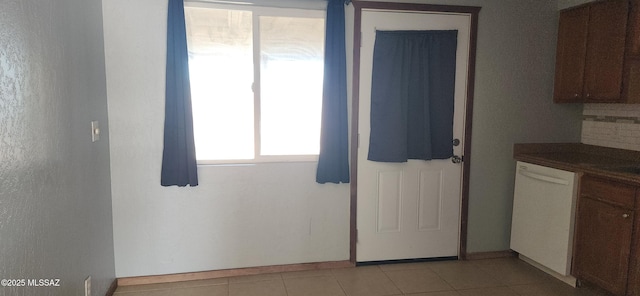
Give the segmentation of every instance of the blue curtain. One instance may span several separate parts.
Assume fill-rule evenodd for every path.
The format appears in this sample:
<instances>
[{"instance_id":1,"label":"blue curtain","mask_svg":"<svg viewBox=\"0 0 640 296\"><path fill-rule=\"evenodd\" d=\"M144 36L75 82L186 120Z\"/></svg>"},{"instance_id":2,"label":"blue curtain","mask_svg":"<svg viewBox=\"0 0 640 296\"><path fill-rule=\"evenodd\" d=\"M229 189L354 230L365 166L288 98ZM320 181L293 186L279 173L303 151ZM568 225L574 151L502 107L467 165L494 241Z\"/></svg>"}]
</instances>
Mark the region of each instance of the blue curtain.
<instances>
[{"instance_id":1,"label":"blue curtain","mask_svg":"<svg viewBox=\"0 0 640 296\"><path fill-rule=\"evenodd\" d=\"M327 8L325 41L324 76L320 149L316 178L317 183L349 183L348 137L347 95L346 66L345 25L345 0L329 0Z\"/></svg>"},{"instance_id":2,"label":"blue curtain","mask_svg":"<svg viewBox=\"0 0 640 296\"><path fill-rule=\"evenodd\" d=\"M377 31L374 48L371 103L371 129L368 159L373 161L392 162L405 162L409 159L420 159L425 160L450 158L453 154L453 126L457 32L453 31Z\"/></svg>"},{"instance_id":3,"label":"blue curtain","mask_svg":"<svg viewBox=\"0 0 640 296\"><path fill-rule=\"evenodd\" d=\"M167 42L165 115L164 132L164 144L161 177L161 186L176 186L197 186L198 182L193 129L187 45L183 0L169 0L168 7Z\"/></svg>"}]
</instances>

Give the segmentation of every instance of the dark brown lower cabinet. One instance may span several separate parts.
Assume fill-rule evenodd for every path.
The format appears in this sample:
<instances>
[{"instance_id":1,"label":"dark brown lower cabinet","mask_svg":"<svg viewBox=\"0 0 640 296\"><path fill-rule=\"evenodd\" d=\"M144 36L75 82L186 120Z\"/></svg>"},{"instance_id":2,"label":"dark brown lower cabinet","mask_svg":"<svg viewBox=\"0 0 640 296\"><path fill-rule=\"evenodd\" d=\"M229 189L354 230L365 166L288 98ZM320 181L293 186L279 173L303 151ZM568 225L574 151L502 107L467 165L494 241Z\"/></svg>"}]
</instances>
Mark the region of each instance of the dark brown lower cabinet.
<instances>
[{"instance_id":1,"label":"dark brown lower cabinet","mask_svg":"<svg viewBox=\"0 0 640 296\"><path fill-rule=\"evenodd\" d=\"M632 254L632 250L637 253L637 242L634 242L634 224L638 223L634 212L635 198L635 187L625 184L586 175L582 179L578 206L573 263L573 274L578 280L587 282L598 286L616 295L638 295L638 259L637 254Z\"/></svg>"},{"instance_id":2,"label":"dark brown lower cabinet","mask_svg":"<svg viewBox=\"0 0 640 296\"><path fill-rule=\"evenodd\" d=\"M640 213L636 212L635 222L634 229L634 234L632 238L632 252L630 262L629 276L627 290L627 295L634 296L640 296ZM637 205L636 209L640 208L640 204ZM640 197L636 202L640 203Z\"/></svg>"}]
</instances>

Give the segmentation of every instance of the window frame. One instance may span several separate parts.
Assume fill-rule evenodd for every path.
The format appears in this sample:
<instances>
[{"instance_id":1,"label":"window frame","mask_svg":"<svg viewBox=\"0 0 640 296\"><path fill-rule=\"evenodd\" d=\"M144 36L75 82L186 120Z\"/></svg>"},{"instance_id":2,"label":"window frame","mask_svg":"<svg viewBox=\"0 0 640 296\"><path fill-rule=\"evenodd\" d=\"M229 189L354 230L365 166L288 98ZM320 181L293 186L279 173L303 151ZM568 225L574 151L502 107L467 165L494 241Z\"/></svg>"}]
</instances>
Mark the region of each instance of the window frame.
<instances>
[{"instance_id":1,"label":"window frame","mask_svg":"<svg viewBox=\"0 0 640 296\"><path fill-rule=\"evenodd\" d=\"M197 159L197 165L231 165L235 164L244 165L248 164L271 163L306 162L317 162L319 154L293 155L261 155L261 54L260 31L260 17L264 16L277 17L310 18L322 19L326 26L326 9L321 10L316 8L290 8L261 6L250 3L237 2L229 3L218 3L185 1L184 6L186 7L250 11L252 15L253 67L254 81L252 86L254 109L254 159L229 159L207 160ZM323 41L325 37L323 32Z\"/></svg>"}]
</instances>

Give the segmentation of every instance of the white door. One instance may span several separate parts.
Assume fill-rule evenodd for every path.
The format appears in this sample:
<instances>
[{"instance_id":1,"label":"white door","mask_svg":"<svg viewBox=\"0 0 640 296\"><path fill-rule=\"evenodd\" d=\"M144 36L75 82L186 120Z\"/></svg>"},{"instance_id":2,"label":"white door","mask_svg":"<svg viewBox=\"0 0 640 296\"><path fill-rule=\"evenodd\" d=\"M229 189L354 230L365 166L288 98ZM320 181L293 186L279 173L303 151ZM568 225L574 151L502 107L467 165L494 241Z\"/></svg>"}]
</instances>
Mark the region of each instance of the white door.
<instances>
[{"instance_id":1,"label":"white door","mask_svg":"<svg viewBox=\"0 0 640 296\"><path fill-rule=\"evenodd\" d=\"M454 138L464 140L464 125L471 18L468 14L447 14L439 13L362 10L362 40L360 70L359 136L357 190L357 262L370 261L458 256L459 243L462 165L453 163L450 159L426 161L420 160L410 160L406 163L390 163L374 162L367 160L370 130L370 105L373 50L376 30L458 30L458 38L454 122ZM463 143L454 148L454 155L462 155Z\"/></svg>"}]
</instances>

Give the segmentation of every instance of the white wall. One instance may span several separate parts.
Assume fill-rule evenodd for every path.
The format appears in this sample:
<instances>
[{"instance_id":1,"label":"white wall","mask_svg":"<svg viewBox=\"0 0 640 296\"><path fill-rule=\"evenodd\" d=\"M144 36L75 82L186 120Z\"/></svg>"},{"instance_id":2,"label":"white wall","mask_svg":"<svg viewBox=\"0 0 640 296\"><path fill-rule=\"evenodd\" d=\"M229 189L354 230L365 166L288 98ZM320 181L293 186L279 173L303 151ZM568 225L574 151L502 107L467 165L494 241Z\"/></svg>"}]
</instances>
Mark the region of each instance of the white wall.
<instances>
[{"instance_id":1,"label":"white wall","mask_svg":"<svg viewBox=\"0 0 640 296\"><path fill-rule=\"evenodd\" d=\"M52 295L75 296L84 295L84 278L92 276L92 295L104 295L115 279L109 165L109 141L101 5L100 1L72 0L2 0L0 4L0 279L60 279L60 287L0 287L0 295ZM90 123L98 119L103 127L100 141L91 143Z\"/></svg>"},{"instance_id":2,"label":"white wall","mask_svg":"<svg viewBox=\"0 0 640 296\"><path fill-rule=\"evenodd\" d=\"M576 104L555 105L552 100L553 93L558 16L556 0L508 1L499 0L487 1L472 1L483 7L480 13L472 146L470 183L468 252L478 252L508 250L509 245L515 166L512 153L513 143L544 142L580 142L582 105Z\"/></svg>"},{"instance_id":3,"label":"white wall","mask_svg":"<svg viewBox=\"0 0 640 296\"><path fill-rule=\"evenodd\" d=\"M118 277L163 274L294 263L347 260L349 255L349 184L315 184L316 163L263 164L248 166L199 166L199 186L192 188L160 187L160 177L164 107L164 81L166 26L166 1L148 0L111 0L103 2L111 137L113 209L116 273Z\"/></svg>"},{"instance_id":4,"label":"white wall","mask_svg":"<svg viewBox=\"0 0 640 296\"><path fill-rule=\"evenodd\" d=\"M195 188L163 188L159 186L163 117L166 1L146 0L112 0L103 2L111 137L112 181L116 272L118 277L173 273L250 266L348 259L349 201L349 185L318 185L314 183L315 164L277 164L246 167L203 167L199 169L201 185ZM576 142L580 140L581 105L556 105L552 99L558 7L558 0L505 1L501 0L414 0L419 3L482 6L479 24L470 183L468 252L508 250L515 162L512 157L512 144L522 142ZM348 8L348 24L353 22L352 6Z\"/></svg>"}]
</instances>

